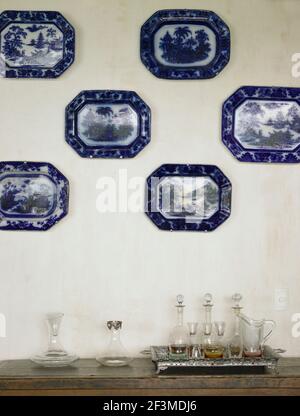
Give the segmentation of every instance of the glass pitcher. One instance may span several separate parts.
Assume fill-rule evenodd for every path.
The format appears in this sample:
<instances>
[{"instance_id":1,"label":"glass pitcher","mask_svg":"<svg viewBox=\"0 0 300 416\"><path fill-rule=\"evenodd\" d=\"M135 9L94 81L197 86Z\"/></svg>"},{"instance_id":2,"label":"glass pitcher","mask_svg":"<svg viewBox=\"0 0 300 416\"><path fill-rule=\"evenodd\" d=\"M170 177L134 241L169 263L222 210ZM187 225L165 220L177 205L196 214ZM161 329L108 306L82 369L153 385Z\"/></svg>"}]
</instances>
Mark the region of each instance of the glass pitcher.
<instances>
[{"instance_id":1,"label":"glass pitcher","mask_svg":"<svg viewBox=\"0 0 300 416\"><path fill-rule=\"evenodd\" d=\"M259 320L256 320L249 318L243 314L240 314L241 328L243 344L244 356L247 357L261 357L263 351L263 347L265 343L270 336L272 332L276 325L273 320L267 320L263 319ZM269 326L268 332L266 332L266 327Z\"/></svg>"}]
</instances>

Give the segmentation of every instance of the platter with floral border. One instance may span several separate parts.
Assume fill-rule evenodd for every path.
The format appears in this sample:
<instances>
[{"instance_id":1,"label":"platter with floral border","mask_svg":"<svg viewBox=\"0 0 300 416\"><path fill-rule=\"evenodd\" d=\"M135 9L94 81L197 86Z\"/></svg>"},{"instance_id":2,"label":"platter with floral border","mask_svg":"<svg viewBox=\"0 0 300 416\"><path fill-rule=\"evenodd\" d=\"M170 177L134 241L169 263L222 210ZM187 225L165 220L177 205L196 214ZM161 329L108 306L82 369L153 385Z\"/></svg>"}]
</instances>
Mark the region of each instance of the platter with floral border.
<instances>
[{"instance_id":1,"label":"platter with floral border","mask_svg":"<svg viewBox=\"0 0 300 416\"><path fill-rule=\"evenodd\" d=\"M229 28L226 24L218 15L211 11L203 10L172 9L174 10L160 10L153 14L143 25L141 29L140 42L140 53L141 59L148 70L158 78L171 79L205 79L212 78L219 74L229 62L230 56L230 32Z\"/></svg>"},{"instance_id":2,"label":"platter with floral border","mask_svg":"<svg viewBox=\"0 0 300 416\"><path fill-rule=\"evenodd\" d=\"M178 231L211 231L215 229L220 225L230 216L231 208L231 194L232 188L231 183L219 168L213 165L169 164L164 164L157 169L147 178L146 199L146 213L150 219L154 222L157 227L163 230Z\"/></svg>"},{"instance_id":3,"label":"platter with floral border","mask_svg":"<svg viewBox=\"0 0 300 416\"><path fill-rule=\"evenodd\" d=\"M65 176L50 163L34 162L0 162L0 230L21 230L44 231L49 229L60 220L68 213L69 191L69 183Z\"/></svg>"},{"instance_id":4,"label":"platter with floral border","mask_svg":"<svg viewBox=\"0 0 300 416\"><path fill-rule=\"evenodd\" d=\"M54 78L58 77L73 63L75 54L75 33L74 29L70 24L59 12L53 11L18 11L11 10L0 13L0 76L6 78Z\"/></svg>"},{"instance_id":5,"label":"platter with floral border","mask_svg":"<svg viewBox=\"0 0 300 416\"><path fill-rule=\"evenodd\" d=\"M65 119L65 137L67 142L81 157L98 158L131 158L135 156L150 142L151 122L151 111L147 104L133 91L107 90L88 90L82 92L74 98L66 108Z\"/></svg>"},{"instance_id":6,"label":"platter with floral border","mask_svg":"<svg viewBox=\"0 0 300 416\"><path fill-rule=\"evenodd\" d=\"M300 163L300 88L275 87L243 86L236 91L223 103L222 118L222 141L231 152L239 161L246 162L285 163Z\"/></svg>"}]
</instances>

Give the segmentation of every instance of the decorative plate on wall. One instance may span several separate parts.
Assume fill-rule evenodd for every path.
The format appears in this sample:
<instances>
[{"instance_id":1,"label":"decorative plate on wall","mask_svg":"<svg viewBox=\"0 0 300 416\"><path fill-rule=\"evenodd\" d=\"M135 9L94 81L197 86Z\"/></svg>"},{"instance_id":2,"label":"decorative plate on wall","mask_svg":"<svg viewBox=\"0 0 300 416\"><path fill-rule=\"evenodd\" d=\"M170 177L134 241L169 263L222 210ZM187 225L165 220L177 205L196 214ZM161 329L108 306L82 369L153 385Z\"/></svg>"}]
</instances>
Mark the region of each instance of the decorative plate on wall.
<instances>
[{"instance_id":1,"label":"decorative plate on wall","mask_svg":"<svg viewBox=\"0 0 300 416\"><path fill-rule=\"evenodd\" d=\"M228 27L220 17L212 11L202 10L195 10L176 9L172 10L161 10L152 15L144 24L141 29L140 52L142 61L149 71L159 78L172 79L205 79L214 77L228 64L230 57L230 31Z\"/></svg>"},{"instance_id":2,"label":"decorative plate on wall","mask_svg":"<svg viewBox=\"0 0 300 416\"><path fill-rule=\"evenodd\" d=\"M74 29L64 17L59 13L54 11L3 11L0 16L0 76L8 78L55 78L61 75L74 61L75 49L75 33Z\"/></svg>"},{"instance_id":3,"label":"decorative plate on wall","mask_svg":"<svg viewBox=\"0 0 300 416\"><path fill-rule=\"evenodd\" d=\"M146 213L159 229L175 231L181 230L190 231L212 231L225 221L230 216L231 208L231 191L232 187L229 180L218 167L211 165L197 165L165 164L160 167L151 174L147 180L147 198Z\"/></svg>"},{"instance_id":4,"label":"decorative plate on wall","mask_svg":"<svg viewBox=\"0 0 300 416\"><path fill-rule=\"evenodd\" d=\"M68 211L69 189L68 180L52 165L48 163L30 162L0 162L0 229L7 230L37 230L44 231L48 229L65 216Z\"/></svg>"},{"instance_id":5,"label":"decorative plate on wall","mask_svg":"<svg viewBox=\"0 0 300 416\"><path fill-rule=\"evenodd\" d=\"M150 142L150 124L151 114L150 109L142 99L133 91L103 90L91 90L87 91L83 91L73 99L66 109L66 119L65 136L68 143L81 157L100 158L130 158L135 156Z\"/></svg>"},{"instance_id":6,"label":"decorative plate on wall","mask_svg":"<svg viewBox=\"0 0 300 416\"><path fill-rule=\"evenodd\" d=\"M222 139L224 143L236 158L241 161L246 162L289 163L300 163L300 88L270 87L244 86L239 89L224 102L222 116Z\"/></svg>"}]
</instances>

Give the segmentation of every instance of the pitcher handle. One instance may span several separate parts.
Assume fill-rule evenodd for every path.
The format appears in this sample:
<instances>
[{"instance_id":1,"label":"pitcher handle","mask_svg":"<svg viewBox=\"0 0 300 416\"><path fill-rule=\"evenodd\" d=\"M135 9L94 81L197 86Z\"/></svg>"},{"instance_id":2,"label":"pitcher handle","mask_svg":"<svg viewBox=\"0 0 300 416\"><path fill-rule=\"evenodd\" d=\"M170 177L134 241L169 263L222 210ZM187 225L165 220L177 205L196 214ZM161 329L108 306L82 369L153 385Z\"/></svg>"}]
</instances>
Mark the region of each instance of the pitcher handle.
<instances>
[{"instance_id":1,"label":"pitcher handle","mask_svg":"<svg viewBox=\"0 0 300 416\"><path fill-rule=\"evenodd\" d=\"M275 321L271 320L266 320L263 322L267 325L271 325L271 328L268 333L264 336L263 340L263 344L265 344L265 343L270 336L273 331L273 330L276 326L276 325Z\"/></svg>"}]
</instances>

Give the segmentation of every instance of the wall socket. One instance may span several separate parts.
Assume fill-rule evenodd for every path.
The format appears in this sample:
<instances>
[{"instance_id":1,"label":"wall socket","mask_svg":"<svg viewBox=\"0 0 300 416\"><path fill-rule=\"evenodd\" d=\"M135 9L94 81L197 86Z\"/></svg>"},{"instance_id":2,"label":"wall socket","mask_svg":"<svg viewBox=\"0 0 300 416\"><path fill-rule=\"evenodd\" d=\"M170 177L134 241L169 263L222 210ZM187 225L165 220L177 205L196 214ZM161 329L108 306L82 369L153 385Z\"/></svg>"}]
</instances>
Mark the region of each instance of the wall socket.
<instances>
[{"instance_id":1,"label":"wall socket","mask_svg":"<svg viewBox=\"0 0 300 416\"><path fill-rule=\"evenodd\" d=\"M279 311L283 311L288 309L289 299L289 293L287 288L279 288L274 290L274 310Z\"/></svg>"}]
</instances>

